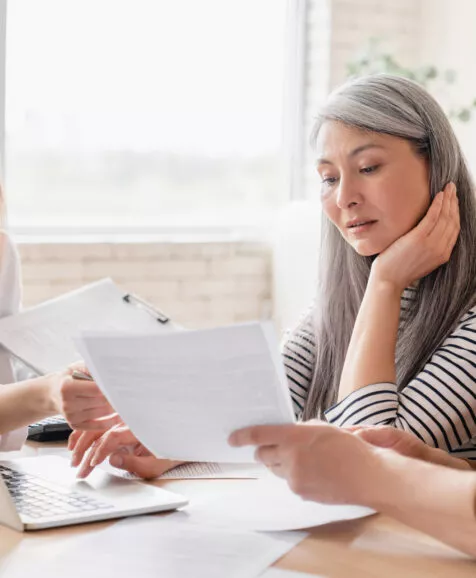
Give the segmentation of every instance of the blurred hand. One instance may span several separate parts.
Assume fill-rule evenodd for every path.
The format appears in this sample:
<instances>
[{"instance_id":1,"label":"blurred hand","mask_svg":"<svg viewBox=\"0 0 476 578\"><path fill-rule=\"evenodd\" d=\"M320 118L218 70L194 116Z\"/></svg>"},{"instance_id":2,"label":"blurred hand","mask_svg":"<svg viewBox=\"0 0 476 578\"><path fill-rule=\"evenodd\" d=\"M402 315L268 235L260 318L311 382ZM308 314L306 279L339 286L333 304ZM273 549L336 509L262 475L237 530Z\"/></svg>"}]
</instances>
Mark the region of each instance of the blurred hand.
<instances>
[{"instance_id":1,"label":"blurred hand","mask_svg":"<svg viewBox=\"0 0 476 578\"><path fill-rule=\"evenodd\" d=\"M58 413L62 413L73 429L82 430L96 430L105 431L117 422L115 411L104 396L95 382L72 378L72 372L77 370L90 375L82 362L74 364L61 372L53 373L48 376L50 384L50 394Z\"/></svg>"},{"instance_id":2,"label":"blurred hand","mask_svg":"<svg viewBox=\"0 0 476 578\"><path fill-rule=\"evenodd\" d=\"M305 499L326 503L346 503L368 505L372 506L379 487L387 487L387 475L380 456L381 452L352 433L323 422L312 421L304 423L287 425L249 427L235 432L230 437L230 444L236 446L257 445L255 456L256 460L264 464L276 475L286 479L291 490Z\"/></svg>"}]
</instances>

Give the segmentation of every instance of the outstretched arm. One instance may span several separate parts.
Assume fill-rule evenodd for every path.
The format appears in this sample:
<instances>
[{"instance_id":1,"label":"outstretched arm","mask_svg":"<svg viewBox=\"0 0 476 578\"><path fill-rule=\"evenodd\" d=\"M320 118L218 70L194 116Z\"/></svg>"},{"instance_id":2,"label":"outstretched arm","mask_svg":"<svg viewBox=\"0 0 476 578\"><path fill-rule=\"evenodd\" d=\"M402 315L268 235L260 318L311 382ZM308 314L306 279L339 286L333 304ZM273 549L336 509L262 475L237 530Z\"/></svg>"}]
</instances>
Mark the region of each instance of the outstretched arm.
<instances>
[{"instance_id":1,"label":"outstretched arm","mask_svg":"<svg viewBox=\"0 0 476 578\"><path fill-rule=\"evenodd\" d=\"M394 450L375 446L363 440L360 436L324 423L308 422L308 423L278 426L257 426L234 432L229 441L234 446L257 445L256 458L277 475L286 479L291 489L305 499L328 503L364 505L390 515L412 527L443 541L471 555L476 556L476 475L464 461L449 457L441 466L441 452L427 447L421 441L414 444L410 438L392 438L392 444L408 454L403 455ZM432 459L434 464L408 456L420 454L426 459ZM410 436L404 432L396 431L396 436ZM391 446L388 439L380 445Z\"/></svg>"}]
</instances>

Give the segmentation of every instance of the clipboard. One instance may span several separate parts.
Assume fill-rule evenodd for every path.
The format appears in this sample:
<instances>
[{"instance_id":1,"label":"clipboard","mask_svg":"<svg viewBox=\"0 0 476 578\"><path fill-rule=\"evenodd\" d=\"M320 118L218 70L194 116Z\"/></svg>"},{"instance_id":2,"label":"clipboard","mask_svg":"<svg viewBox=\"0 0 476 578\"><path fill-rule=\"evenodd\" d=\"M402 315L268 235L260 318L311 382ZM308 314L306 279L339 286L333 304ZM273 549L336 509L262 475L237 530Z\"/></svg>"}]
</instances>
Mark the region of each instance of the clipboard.
<instances>
[{"instance_id":1,"label":"clipboard","mask_svg":"<svg viewBox=\"0 0 476 578\"><path fill-rule=\"evenodd\" d=\"M82 331L118 331L126 333L164 333L184 329L171 320L169 316L137 295L125 292L109 278L105 278L10 316L0 319L0 344L12 353L40 375L61 370L82 358L72 341Z\"/></svg>"}]
</instances>

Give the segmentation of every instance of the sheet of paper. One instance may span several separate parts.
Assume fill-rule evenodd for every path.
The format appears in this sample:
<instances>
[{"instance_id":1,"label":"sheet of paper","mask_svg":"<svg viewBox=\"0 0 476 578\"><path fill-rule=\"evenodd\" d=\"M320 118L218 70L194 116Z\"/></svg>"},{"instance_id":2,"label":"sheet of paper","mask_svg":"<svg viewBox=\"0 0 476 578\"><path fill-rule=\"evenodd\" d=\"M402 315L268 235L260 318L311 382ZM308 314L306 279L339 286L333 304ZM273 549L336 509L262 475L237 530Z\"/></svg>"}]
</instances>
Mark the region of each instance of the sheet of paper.
<instances>
[{"instance_id":1,"label":"sheet of paper","mask_svg":"<svg viewBox=\"0 0 476 578\"><path fill-rule=\"evenodd\" d=\"M329 505L303 500L291 491L283 480L270 475L261 479L243 484L240 488L216 495L212 493L196 497L182 511L171 514L174 519L183 520L200 525L212 525L220 527L261 531L277 531L303 529L343 520L350 520L371 515L374 511L364 507L348 505Z\"/></svg>"},{"instance_id":2,"label":"sheet of paper","mask_svg":"<svg viewBox=\"0 0 476 578\"><path fill-rule=\"evenodd\" d=\"M272 535L195 526L173 521L166 517L149 516L128 519L96 532L92 531L85 536L76 540L69 540L56 556L46 557L43 551L28 546L36 541L23 541L10 558L4 574L10 578L24 578L31 575L37 578L50 578L54 576L66 576L70 578L83 578L87 576L97 576L103 578L131 578L136 576L174 578L256 578L267 568L305 538L305 533L286 533ZM55 551L54 545L49 549Z\"/></svg>"},{"instance_id":3,"label":"sheet of paper","mask_svg":"<svg viewBox=\"0 0 476 578\"><path fill-rule=\"evenodd\" d=\"M203 462L193 462L181 465L163 474L159 479L179 480L182 479L256 479L266 474L266 469L259 464L238 464ZM141 479L131 473L114 467L107 460L99 466L109 473L127 479Z\"/></svg>"},{"instance_id":4,"label":"sheet of paper","mask_svg":"<svg viewBox=\"0 0 476 578\"><path fill-rule=\"evenodd\" d=\"M257 479L264 475L266 471L265 467L257 463L251 464L238 464L216 463L204 462L206 463L195 462L181 465L163 474L159 479Z\"/></svg>"},{"instance_id":5,"label":"sheet of paper","mask_svg":"<svg viewBox=\"0 0 476 578\"><path fill-rule=\"evenodd\" d=\"M162 325L151 315L137 306L123 301L124 292L115 285L111 279L104 279L21 312L15 315L0 319L0 342L8 349L35 368L41 373L45 373L62 369L81 358L72 339L82 330L117 330L129 332L167 332L175 328L171 322Z\"/></svg>"},{"instance_id":6,"label":"sheet of paper","mask_svg":"<svg viewBox=\"0 0 476 578\"><path fill-rule=\"evenodd\" d=\"M286 570L272 567L272 568L267 569L264 573L260 575L260 578L325 578L322 576L294 571Z\"/></svg>"},{"instance_id":7,"label":"sheet of paper","mask_svg":"<svg viewBox=\"0 0 476 578\"><path fill-rule=\"evenodd\" d=\"M228 436L235 430L249 425L293 423L294 417L282 361L276 353L278 345L275 335L269 331L268 324L252 323L198 331L176 332L165 335L126 335L114 333L83 333L77 344L89 368L105 395L142 443L157 456L186 461L224 462L229 463L250 462L254 461L254 448L231 448L228 443Z\"/></svg>"}]
</instances>

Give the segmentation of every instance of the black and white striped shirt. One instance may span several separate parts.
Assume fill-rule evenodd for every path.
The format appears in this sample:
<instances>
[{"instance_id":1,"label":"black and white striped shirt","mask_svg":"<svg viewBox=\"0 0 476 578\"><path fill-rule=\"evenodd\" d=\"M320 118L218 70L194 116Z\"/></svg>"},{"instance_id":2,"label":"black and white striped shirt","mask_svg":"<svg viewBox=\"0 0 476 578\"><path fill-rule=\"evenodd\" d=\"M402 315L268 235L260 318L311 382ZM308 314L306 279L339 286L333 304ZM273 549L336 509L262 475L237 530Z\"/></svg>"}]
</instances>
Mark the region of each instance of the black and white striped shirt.
<instances>
[{"instance_id":1,"label":"black and white striped shirt","mask_svg":"<svg viewBox=\"0 0 476 578\"><path fill-rule=\"evenodd\" d=\"M399 392L395 383L382 383L367 385L355 391L325 412L328 421L339 426L346 426L362 424L373 425L389 425L414 433L429 445L444 449L460 457L476 459L476 307L472 307L461 319L456 328L436 351L423 369ZM312 319L309 315L296 330L288 335L283 347L283 358L296 416L301 416L311 381L315 359L315 340ZM406 305L415 296L410 288L403 292L401 324L404 320Z\"/></svg>"}]
</instances>

